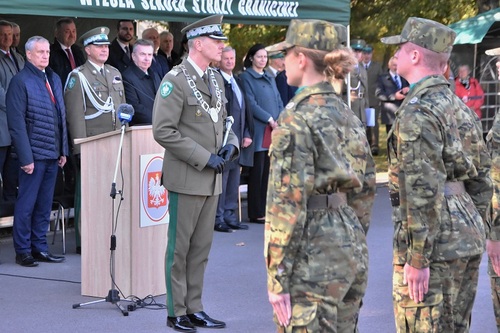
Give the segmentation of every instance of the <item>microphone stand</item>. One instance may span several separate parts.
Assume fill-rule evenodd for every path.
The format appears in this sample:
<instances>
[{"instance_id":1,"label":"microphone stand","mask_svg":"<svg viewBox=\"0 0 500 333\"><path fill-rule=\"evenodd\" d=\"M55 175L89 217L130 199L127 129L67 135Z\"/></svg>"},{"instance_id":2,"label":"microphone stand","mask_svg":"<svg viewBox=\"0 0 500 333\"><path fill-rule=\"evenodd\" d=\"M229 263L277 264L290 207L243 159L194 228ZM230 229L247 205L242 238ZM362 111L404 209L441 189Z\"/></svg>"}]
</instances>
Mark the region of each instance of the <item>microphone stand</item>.
<instances>
[{"instance_id":1,"label":"microphone stand","mask_svg":"<svg viewBox=\"0 0 500 333\"><path fill-rule=\"evenodd\" d=\"M80 307L104 302L108 302L117 306L124 316L128 316L129 312L125 308L120 305L120 300L119 292L116 288L115 279L115 252L116 248L115 221L115 203L116 193L122 195L122 191L116 191L116 180L121 157L122 150L125 131L125 123L122 123L121 130L121 134L113 181L111 186L110 197L113 199L112 204L112 224L111 222L112 231L110 239L110 248L111 254L110 261L111 288L108 292L108 295L104 298L99 300L83 303L77 304L73 304L73 310ZM120 199L123 200L123 197Z\"/></svg>"}]
</instances>

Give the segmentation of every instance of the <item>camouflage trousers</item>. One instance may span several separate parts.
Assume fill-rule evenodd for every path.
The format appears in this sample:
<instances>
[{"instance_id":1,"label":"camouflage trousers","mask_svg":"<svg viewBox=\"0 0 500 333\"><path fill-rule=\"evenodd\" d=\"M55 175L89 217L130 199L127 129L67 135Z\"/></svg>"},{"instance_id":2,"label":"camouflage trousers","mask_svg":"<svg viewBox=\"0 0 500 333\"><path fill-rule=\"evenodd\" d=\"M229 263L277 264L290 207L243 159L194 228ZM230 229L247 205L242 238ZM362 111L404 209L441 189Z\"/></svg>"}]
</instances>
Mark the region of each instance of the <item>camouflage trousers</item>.
<instances>
[{"instance_id":1,"label":"camouflage trousers","mask_svg":"<svg viewBox=\"0 0 500 333\"><path fill-rule=\"evenodd\" d=\"M494 272L490 261L489 266L489 270L491 289L491 294L493 302L493 307L496 321L497 331L500 333L500 277L497 276Z\"/></svg>"},{"instance_id":2,"label":"camouflage trousers","mask_svg":"<svg viewBox=\"0 0 500 333\"><path fill-rule=\"evenodd\" d=\"M469 332L471 312L476 294L481 256L477 255L443 262L432 262L430 268L429 290L425 297L423 302L415 303L409 298L407 285L403 283L403 265L394 265L393 280L393 297L396 328L396 332L423 333L452 333Z\"/></svg>"}]
</instances>

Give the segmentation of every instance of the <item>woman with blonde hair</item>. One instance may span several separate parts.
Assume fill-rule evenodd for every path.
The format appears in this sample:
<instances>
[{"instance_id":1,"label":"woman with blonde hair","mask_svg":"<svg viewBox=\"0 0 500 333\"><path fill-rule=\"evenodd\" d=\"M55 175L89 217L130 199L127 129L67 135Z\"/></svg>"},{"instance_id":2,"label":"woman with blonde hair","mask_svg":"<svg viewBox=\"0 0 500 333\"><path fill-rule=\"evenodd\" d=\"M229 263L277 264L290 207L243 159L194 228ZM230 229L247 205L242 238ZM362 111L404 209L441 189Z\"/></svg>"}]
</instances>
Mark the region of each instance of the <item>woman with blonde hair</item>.
<instances>
[{"instance_id":1,"label":"woman with blonde hair","mask_svg":"<svg viewBox=\"0 0 500 333\"><path fill-rule=\"evenodd\" d=\"M343 26L320 20L292 20L284 42L269 47L267 51L284 51L287 71L288 84L300 87L295 96L287 105L278 119L278 125L273 131L270 151L271 167L267 199L265 234L265 256L268 275L268 291L279 332L355 332L361 301L366 289L368 264L368 257L365 235L368 229L375 190L375 168L363 124L334 91L331 81L344 79L353 67L356 61L351 51L341 45L345 40L346 30Z\"/></svg>"}]
</instances>

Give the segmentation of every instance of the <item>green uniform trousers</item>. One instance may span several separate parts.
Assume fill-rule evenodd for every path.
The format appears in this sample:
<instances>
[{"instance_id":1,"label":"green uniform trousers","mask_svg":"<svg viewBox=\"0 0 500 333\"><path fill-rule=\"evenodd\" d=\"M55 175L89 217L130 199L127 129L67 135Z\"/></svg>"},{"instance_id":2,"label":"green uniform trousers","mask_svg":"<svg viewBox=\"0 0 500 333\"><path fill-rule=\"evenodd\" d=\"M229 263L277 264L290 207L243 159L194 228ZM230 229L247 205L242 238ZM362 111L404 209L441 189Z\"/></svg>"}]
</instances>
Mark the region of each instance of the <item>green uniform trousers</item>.
<instances>
[{"instance_id":1,"label":"green uniform trousers","mask_svg":"<svg viewBox=\"0 0 500 333\"><path fill-rule=\"evenodd\" d=\"M213 238L215 216L218 200L218 195L210 196L187 195L173 192L169 192L169 206L170 218L168 230L168 241L165 259L165 272L168 316L173 317L203 311L202 300L203 279Z\"/></svg>"}]
</instances>

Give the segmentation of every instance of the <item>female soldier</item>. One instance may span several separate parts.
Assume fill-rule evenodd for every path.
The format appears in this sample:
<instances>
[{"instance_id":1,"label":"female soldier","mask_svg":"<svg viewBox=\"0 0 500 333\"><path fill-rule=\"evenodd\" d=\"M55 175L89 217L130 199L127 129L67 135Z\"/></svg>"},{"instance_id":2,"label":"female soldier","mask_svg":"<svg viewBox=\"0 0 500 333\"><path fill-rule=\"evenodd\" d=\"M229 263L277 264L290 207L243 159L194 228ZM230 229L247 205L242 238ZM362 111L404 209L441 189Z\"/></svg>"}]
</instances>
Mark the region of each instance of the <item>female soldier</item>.
<instances>
[{"instance_id":1,"label":"female soldier","mask_svg":"<svg viewBox=\"0 0 500 333\"><path fill-rule=\"evenodd\" d=\"M375 190L375 180L374 165L363 124L335 92L329 81L343 79L354 66L356 61L352 52L341 45L346 35L345 27L325 21L313 20L292 20L284 42L269 47L268 51L280 50L286 53L285 60L289 85L300 87L295 96L285 108L278 120L278 125L273 131L270 151L271 167L267 199L265 255L268 275L268 291L279 332L355 332L361 299L364 295L367 281L368 258L365 234L368 228Z\"/></svg>"}]
</instances>

